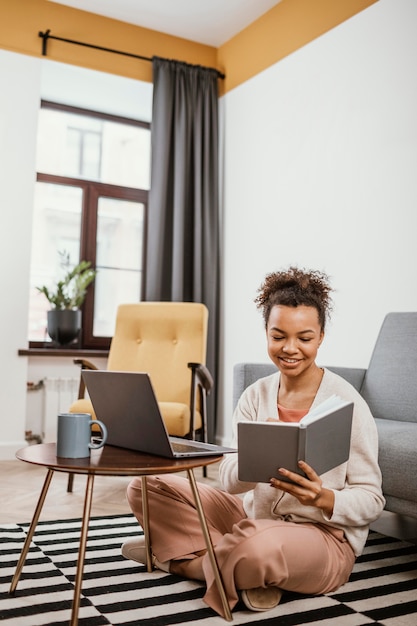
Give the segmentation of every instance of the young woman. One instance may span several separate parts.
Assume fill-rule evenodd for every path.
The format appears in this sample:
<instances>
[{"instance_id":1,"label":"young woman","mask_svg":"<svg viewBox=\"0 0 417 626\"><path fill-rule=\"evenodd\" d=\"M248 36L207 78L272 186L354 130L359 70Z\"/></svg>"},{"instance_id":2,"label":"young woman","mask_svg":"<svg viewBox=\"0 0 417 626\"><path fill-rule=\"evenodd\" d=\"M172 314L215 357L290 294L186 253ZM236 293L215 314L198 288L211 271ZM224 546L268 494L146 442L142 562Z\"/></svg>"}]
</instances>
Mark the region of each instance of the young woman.
<instances>
[{"instance_id":1,"label":"young woman","mask_svg":"<svg viewBox=\"0 0 417 626\"><path fill-rule=\"evenodd\" d=\"M220 477L224 492L205 485L198 485L230 607L234 608L240 596L247 608L258 612L276 607L285 591L320 594L336 590L348 580L355 561L365 545L370 523L380 515L384 505L381 487L381 476L377 461L378 448L376 427L368 406L356 390L342 378L316 364L318 350L324 338L325 326L331 310L331 288L326 275L316 271L305 271L292 267L287 270L267 275L255 301L263 313L269 357L277 367L277 373L259 380L245 390L233 415L234 448L237 444L237 422L244 420L264 420L298 421L313 407L334 394L354 403L350 460L321 476L305 463L299 462L305 477L279 467L280 473L288 476L293 483L271 478L270 484L242 483L238 478L237 454L226 455L220 465ZM147 478L152 542L155 565L161 569L189 578L206 581L205 602L222 615L222 606L212 572L188 480L174 475ZM128 487L128 501L140 524L142 519L141 479L134 479ZM144 539L127 541L121 549L125 557L145 563Z\"/></svg>"}]
</instances>

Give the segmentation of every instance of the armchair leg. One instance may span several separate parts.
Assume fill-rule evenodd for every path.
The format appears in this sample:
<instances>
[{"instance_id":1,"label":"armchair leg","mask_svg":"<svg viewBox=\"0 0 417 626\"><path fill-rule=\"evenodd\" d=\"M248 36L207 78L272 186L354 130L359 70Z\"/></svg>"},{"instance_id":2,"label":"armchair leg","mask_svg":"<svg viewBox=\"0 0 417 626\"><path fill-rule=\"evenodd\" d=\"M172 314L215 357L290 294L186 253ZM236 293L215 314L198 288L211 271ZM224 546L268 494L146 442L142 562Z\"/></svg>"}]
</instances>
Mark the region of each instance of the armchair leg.
<instances>
[{"instance_id":1,"label":"armchair leg","mask_svg":"<svg viewBox=\"0 0 417 626\"><path fill-rule=\"evenodd\" d=\"M68 493L72 493L73 490L74 474L72 473L68 475L67 491Z\"/></svg>"}]
</instances>

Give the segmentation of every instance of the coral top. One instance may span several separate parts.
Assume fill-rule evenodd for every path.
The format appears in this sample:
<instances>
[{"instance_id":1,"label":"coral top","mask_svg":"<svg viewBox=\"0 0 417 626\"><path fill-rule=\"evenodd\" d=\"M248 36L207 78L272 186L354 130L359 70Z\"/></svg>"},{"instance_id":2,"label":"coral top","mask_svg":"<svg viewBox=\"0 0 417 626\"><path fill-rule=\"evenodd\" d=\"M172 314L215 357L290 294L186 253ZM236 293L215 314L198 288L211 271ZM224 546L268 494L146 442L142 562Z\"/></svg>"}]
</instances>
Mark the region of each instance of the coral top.
<instances>
[{"instance_id":1,"label":"coral top","mask_svg":"<svg viewBox=\"0 0 417 626\"><path fill-rule=\"evenodd\" d=\"M283 422L299 422L308 412L308 410L302 409L290 409L286 408L279 404L278 405L278 410L279 420Z\"/></svg>"}]
</instances>

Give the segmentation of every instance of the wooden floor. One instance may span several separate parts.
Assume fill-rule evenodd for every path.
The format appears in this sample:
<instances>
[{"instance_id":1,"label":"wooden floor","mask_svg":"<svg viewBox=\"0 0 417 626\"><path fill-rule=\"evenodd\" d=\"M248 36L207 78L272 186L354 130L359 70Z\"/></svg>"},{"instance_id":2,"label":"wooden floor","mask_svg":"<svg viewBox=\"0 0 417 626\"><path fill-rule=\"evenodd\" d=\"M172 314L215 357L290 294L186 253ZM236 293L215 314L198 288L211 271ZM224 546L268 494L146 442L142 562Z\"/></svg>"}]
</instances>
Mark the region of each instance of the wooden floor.
<instances>
[{"instance_id":1,"label":"wooden floor","mask_svg":"<svg viewBox=\"0 0 417 626\"><path fill-rule=\"evenodd\" d=\"M46 474L47 469L16 460L11 461L0 461L0 524L11 523L23 523L31 521ZM83 512L86 478L79 475L74 478L73 493L66 493L68 474L55 472L42 510L40 520L54 520L74 518L80 518ZM131 512L126 497L126 489L131 477L108 477L96 476L94 483L94 489L91 516L122 514ZM201 468L194 471L197 482L205 482L214 486L218 486L218 463L208 467L208 476L204 479Z\"/></svg>"}]
</instances>

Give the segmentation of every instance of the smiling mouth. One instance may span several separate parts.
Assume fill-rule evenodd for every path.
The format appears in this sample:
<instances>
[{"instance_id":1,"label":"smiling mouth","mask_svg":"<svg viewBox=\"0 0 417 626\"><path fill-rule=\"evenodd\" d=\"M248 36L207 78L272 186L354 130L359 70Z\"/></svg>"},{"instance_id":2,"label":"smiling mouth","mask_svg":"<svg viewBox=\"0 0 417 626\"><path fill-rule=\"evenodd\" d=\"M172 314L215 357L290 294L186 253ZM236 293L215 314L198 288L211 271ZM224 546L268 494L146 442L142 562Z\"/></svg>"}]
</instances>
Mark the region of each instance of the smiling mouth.
<instances>
[{"instance_id":1,"label":"smiling mouth","mask_svg":"<svg viewBox=\"0 0 417 626\"><path fill-rule=\"evenodd\" d=\"M281 360L286 363L293 364L298 363L299 361L298 359L294 359L282 357L280 357Z\"/></svg>"}]
</instances>

